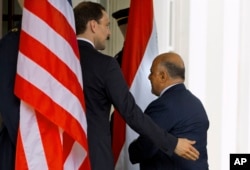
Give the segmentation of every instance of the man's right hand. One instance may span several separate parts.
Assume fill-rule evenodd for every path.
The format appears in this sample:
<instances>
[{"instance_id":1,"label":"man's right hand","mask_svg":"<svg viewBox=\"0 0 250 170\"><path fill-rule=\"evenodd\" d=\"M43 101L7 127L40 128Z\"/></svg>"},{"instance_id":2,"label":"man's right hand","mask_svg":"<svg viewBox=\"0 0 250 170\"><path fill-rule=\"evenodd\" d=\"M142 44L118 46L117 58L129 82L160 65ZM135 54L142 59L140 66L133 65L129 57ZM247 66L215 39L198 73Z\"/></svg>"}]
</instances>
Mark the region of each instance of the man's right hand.
<instances>
[{"instance_id":1,"label":"man's right hand","mask_svg":"<svg viewBox=\"0 0 250 170\"><path fill-rule=\"evenodd\" d=\"M199 153L197 149L192 146L193 145L197 142L196 141L192 141L184 138L178 138L177 146L176 147L174 151L177 155L184 158L188 160L192 160L194 161L198 159L199 157Z\"/></svg>"}]
</instances>

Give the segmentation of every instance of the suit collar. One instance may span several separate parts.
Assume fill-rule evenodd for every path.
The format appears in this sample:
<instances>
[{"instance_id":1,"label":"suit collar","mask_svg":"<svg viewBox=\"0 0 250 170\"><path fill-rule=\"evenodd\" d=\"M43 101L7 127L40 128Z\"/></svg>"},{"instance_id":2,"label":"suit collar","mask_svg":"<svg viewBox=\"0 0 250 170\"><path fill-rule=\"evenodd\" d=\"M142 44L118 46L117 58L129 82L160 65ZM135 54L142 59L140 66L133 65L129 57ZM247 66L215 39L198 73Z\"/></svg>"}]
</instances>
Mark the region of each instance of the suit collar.
<instances>
[{"instance_id":1,"label":"suit collar","mask_svg":"<svg viewBox=\"0 0 250 170\"><path fill-rule=\"evenodd\" d=\"M169 87L168 87L165 89L164 90L161 94L160 96L161 96L169 92L182 89L186 89L185 85L183 84L185 83L179 83L174 85L173 85Z\"/></svg>"},{"instance_id":2,"label":"suit collar","mask_svg":"<svg viewBox=\"0 0 250 170\"><path fill-rule=\"evenodd\" d=\"M163 94L165 94L163 93L172 87L178 84L181 84L179 83L175 83L177 84L173 84L169 86L162 90L162 93L161 91L160 96Z\"/></svg>"}]
</instances>

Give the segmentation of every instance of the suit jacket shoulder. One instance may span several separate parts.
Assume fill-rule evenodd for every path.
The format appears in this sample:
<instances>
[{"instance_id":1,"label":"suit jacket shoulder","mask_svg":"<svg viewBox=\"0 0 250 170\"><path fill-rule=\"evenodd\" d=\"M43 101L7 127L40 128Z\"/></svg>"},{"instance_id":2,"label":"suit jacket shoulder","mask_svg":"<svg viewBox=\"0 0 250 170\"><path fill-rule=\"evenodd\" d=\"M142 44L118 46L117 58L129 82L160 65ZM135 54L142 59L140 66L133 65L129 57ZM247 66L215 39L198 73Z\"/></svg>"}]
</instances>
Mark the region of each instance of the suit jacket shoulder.
<instances>
[{"instance_id":1,"label":"suit jacket shoulder","mask_svg":"<svg viewBox=\"0 0 250 170\"><path fill-rule=\"evenodd\" d=\"M20 26L18 26L13 29L6 34L0 41L0 94L1 98L0 107L0 113L3 119L4 126L8 129L8 132L11 138L11 142L16 143L17 132L19 119L19 105L20 101L19 100L14 94L14 86L16 71L17 60L18 54L19 41L20 33Z\"/></svg>"}]
</instances>

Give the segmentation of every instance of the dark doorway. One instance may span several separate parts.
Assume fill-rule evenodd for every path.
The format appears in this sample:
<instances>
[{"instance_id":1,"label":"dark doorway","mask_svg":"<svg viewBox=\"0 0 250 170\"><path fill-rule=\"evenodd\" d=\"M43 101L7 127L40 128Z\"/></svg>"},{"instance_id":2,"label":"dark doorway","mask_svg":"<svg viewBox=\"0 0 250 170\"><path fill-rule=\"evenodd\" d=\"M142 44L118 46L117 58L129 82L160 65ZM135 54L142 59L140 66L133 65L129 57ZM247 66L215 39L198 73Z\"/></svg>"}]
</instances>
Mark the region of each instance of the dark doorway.
<instances>
[{"instance_id":1,"label":"dark doorway","mask_svg":"<svg viewBox=\"0 0 250 170\"><path fill-rule=\"evenodd\" d=\"M13 28L17 22L21 21L21 17L22 11L19 5L17 0L2 0L2 12L3 10L2 17L2 35L3 35L9 30Z\"/></svg>"}]
</instances>

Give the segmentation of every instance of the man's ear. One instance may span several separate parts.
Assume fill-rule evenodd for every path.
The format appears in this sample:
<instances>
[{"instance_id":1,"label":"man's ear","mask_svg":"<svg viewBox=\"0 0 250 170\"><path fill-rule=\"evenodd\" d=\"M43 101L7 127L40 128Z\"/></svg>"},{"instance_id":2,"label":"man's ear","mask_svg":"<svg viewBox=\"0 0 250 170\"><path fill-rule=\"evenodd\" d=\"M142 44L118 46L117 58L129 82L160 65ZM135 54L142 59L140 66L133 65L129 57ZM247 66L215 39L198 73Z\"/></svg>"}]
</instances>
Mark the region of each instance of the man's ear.
<instances>
[{"instance_id":1,"label":"man's ear","mask_svg":"<svg viewBox=\"0 0 250 170\"><path fill-rule=\"evenodd\" d=\"M95 20L91 20L89 23L89 24L91 31L95 33L96 32L95 29L96 31L96 26L97 22Z\"/></svg>"},{"instance_id":2,"label":"man's ear","mask_svg":"<svg viewBox=\"0 0 250 170\"><path fill-rule=\"evenodd\" d=\"M162 82L166 81L168 77L168 75L165 71L161 71L160 74L160 78Z\"/></svg>"}]
</instances>

